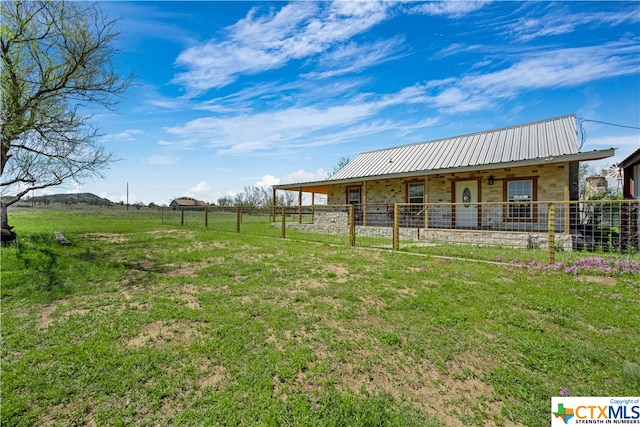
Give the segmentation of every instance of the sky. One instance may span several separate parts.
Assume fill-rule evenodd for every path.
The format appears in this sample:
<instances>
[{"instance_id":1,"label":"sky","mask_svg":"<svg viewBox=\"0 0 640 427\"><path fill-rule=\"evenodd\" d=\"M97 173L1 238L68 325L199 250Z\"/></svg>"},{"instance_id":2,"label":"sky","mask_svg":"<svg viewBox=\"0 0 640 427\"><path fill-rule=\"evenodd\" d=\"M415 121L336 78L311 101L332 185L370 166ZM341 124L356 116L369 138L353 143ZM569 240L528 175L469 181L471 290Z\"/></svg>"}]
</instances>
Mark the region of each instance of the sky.
<instances>
[{"instance_id":1,"label":"sky","mask_svg":"<svg viewBox=\"0 0 640 427\"><path fill-rule=\"evenodd\" d=\"M175 197L188 196L214 203L220 198L242 192L245 187L323 180L343 158L354 159L360 152L484 131L575 113L580 121L581 152L616 147L616 157L589 164L594 173L622 160L640 147L640 2L579 1L541 2L480 2L344 1L330 2L156 1L134 2L100 2L101 8L119 21L116 64L122 75L134 73L134 82L114 112L100 111L92 120L102 131L100 142L120 160L104 172L104 177L71 184L47 192L90 192L117 202L126 200L128 187L129 203L167 204Z\"/></svg>"}]
</instances>

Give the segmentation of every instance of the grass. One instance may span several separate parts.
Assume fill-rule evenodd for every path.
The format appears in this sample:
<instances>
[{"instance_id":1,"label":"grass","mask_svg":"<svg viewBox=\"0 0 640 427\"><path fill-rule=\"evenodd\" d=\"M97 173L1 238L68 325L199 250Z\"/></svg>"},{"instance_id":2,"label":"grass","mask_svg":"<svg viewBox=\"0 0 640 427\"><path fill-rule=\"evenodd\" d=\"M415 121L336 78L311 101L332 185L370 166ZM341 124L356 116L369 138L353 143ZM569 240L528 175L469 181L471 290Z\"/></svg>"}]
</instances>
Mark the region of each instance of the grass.
<instances>
[{"instance_id":1,"label":"grass","mask_svg":"<svg viewBox=\"0 0 640 427\"><path fill-rule=\"evenodd\" d=\"M489 264L324 244L160 224L157 214L103 210L86 211L26 210L10 211L10 220L19 233L19 244L1 248L2 348L2 402L0 423L4 426L51 425L245 425L340 426L549 425L551 398L565 389L573 396L639 395L640 389L640 274L624 271L544 269L535 264ZM61 247L53 237L53 230L60 230L74 245Z\"/></svg>"}]
</instances>

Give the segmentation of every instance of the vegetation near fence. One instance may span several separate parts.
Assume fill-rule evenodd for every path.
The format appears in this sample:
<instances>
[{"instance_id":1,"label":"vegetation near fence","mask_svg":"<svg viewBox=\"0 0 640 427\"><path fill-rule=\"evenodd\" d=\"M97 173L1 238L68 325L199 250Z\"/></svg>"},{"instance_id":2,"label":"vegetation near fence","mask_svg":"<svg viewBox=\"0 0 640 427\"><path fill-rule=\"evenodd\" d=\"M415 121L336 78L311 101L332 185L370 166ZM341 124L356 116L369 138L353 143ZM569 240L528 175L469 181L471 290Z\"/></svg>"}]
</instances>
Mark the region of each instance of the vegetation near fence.
<instances>
[{"instance_id":1,"label":"vegetation near fence","mask_svg":"<svg viewBox=\"0 0 640 427\"><path fill-rule=\"evenodd\" d=\"M553 202L455 204L450 203L288 206L271 208L243 207L209 207L198 210L162 210L162 222L166 224L198 226L217 230L358 246L376 247L435 255L480 259L491 261L520 260L534 260L545 263L568 262L596 254L601 256L639 260L640 240L638 230L640 226L640 205L639 201L609 200L563 203Z\"/></svg>"},{"instance_id":2,"label":"vegetation near fence","mask_svg":"<svg viewBox=\"0 0 640 427\"><path fill-rule=\"evenodd\" d=\"M267 212L209 212L209 229L202 226L203 213L185 212L183 226L181 214L147 209L54 207L10 211L19 239L1 250L2 364L0 424L4 426L59 425L195 425L424 426L549 425L551 397L563 393L575 396L634 396L640 389L640 338L637 331L640 314L640 263L592 256L564 266L535 262L479 263L386 250L359 249L349 246L348 233L332 236L343 241L301 241L315 235L289 228L282 240L282 222L300 225L317 221L318 212L286 212L274 221ZM60 245L53 231L61 232L71 245Z\"/></svg>"}]
</instances>

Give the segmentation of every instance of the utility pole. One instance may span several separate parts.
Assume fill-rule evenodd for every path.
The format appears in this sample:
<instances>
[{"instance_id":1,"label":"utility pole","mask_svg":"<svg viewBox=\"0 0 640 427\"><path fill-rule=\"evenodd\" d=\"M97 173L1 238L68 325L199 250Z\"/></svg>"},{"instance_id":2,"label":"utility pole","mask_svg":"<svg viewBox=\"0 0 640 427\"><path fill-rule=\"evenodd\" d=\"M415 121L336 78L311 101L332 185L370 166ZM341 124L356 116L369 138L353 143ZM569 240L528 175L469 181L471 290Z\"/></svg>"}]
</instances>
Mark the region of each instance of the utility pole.
<instances>
[{"instance_id":1,"label":"utility pole","mask_svg":"<svg viewBox=\"0 0 640 427\"><path fill-rule=\"evenodd\" d=\"M129 208L129 185L127 181L126 194L126 209L128 212Z\"/></svg>"}]
</instances>

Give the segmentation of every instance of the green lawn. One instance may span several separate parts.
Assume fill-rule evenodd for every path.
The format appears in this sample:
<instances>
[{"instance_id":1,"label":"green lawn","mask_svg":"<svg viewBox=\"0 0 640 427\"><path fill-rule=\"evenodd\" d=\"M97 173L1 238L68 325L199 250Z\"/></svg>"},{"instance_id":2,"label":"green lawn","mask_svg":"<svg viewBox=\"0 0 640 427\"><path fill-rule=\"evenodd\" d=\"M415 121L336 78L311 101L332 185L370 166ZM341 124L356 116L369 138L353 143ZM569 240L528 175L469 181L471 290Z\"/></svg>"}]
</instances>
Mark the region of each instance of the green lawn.
<instances>
[{"instance_id":1,"label":"green lawn","mask_svg":"<svg viewBox=\"0 0 640 427\"><path fill-rule=\"evenodd\" d=\"M209 230L199 226L161 224L158 214L97 208L93 211L10 210L10 221L19 233L19 244L1 248L2 366L1 425L222 425L373 426L506 425L547 426L550 421L551 398L565 388L572 396L640 396L640 273L596 267L578 269L578 274L531 265L475 263L457 260ZM60 246L52 231L61 230L73 246Z\"/></svg>"}]
</instances>

